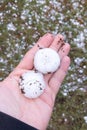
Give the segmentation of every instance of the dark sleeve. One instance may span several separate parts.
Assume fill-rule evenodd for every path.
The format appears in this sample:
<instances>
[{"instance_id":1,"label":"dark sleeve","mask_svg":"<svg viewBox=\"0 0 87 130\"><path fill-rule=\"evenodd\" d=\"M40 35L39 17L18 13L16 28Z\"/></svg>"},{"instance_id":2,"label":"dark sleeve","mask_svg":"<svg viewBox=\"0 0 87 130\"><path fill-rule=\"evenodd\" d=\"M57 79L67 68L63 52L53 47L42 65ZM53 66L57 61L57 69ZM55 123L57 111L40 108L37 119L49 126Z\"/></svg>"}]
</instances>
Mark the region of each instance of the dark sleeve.
<instances>
[{"instance_id":1,"label":"dark sleeve","mask_svg":"<svg viewBox=\"0 0 87 130\"><path fill-rule=\"evenodd\" d=\"M37 129L31 126L30 126L23 122L18 120L19 119L17 119L6 114L2 112L0 112L0 130L37 130Z\"/></svg>"}]
</instances>

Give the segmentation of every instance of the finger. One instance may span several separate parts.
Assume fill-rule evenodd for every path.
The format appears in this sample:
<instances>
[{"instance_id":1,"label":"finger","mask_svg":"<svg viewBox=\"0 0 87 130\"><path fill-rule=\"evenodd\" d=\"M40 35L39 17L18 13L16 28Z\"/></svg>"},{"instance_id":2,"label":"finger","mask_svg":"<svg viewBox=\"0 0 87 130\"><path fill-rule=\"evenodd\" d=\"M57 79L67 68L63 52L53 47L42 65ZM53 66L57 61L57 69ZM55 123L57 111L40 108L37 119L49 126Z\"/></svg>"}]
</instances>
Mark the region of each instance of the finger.
<instances>
[{"instance_id":1,"label":"finger","mask_svg":"<svg viewBox=\"0 0 87 130\"><path fill-rule=\"evenodd\" d=\"M70 45L67 43L61 47L58 53L59 53L60 57L61 61L62 60L64 56L68 55L68 54L70 50Z\"/></svg>"},{"instance_id":2,"label":"finger","mask_svg":"<svg viewBox=\"0 0 87 130\"><path fill-rule=\"evenodd\" d=\"M33 67L33 59L36 52L39 48L39 47L44 48L45 47L49 47L52 42L54 38L52 34L46 33L48 34L46 34L42 37L40 39L34 47L29 51L28 51L22 60L17 67L23 69L32 69Z\"/></svg>"},{"instance_id":3,"label":"finger","mask_svg":"<svg viewBox=\"0 0 87 130\"><path fill-rule=\"evenodd\" d=\"M29 70L23 69L21 69L17 67L18 68L16 68L10 73L8 77L12 78L13 76L14 78L18 83L19 81L19 79L22 74L28 71Z\"/></svg>"},{"instance_id":4,"label":"finger","mask_svg":"<svg viewBox=\"0 0 87 130\"><path fill-rule=\"evenodd\" d=\"M62 45L63 43L64 45L64 39L62 35L61 34L57 34L59 35L56 35L54 40L50 46L50 48L55 49L53 50L58 51L59 49Z\"/></svg>"},{"instance_id":5,"label":"finger","mask_svg":"<svg viewBox=\"0 0 87 130\"><path fill-rule=\"evenodd\" d=\"M68 54L70 50L70 45L67 43L63 45L59 50L59 55L62 62L63 57L67 55L68 55ZM44 76L46 77L45 78L47 82L48 82L51 77L53 74L48 74ZM61 63L60 62L60 64L61 64Z\"/></svg>"},{"instance_id":6,"label":"finger","mask_svg":"<svg viewBox=\"0 0 87 130\"><path fill-rule=\"evenodd\" d=\"M62 82L63 82L64 78L66 75L66 73L69 67L70 63L70 58L67 56L66 55L63 59L60 67L59 70L56 71L52 76L49 82L49 85L55 97L59 89Z\"/></svg>"}]
</instances>

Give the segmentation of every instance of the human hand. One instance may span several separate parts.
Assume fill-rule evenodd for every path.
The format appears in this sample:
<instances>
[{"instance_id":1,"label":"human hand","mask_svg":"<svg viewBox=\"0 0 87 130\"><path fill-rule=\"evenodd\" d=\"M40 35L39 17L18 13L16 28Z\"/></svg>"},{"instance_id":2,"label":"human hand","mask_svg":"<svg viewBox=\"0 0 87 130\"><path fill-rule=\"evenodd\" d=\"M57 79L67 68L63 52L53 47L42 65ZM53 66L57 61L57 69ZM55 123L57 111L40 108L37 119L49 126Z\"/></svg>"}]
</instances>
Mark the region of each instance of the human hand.
<instances>
[{"instance_id":1,"label":"human hand","mask_svg":"<svg viewBox=\"0 0 87 130\"><path fill-rule=\"evenodd\" d=\"M67 56L70 50L70 45L66 43L67 44L62 45L62 42L58 41L63 38L62 37L61 35L56 35L55 37L51 34L46 34L42 37L41 37L37 43L31 50L27 52L23 59L15 69L9 75L5 80L0 83L0 109L1 111L10 115L32 126L36 128L41 130L45 130L48 124L53 108L56 96L59 90L61 84L65 76L67 71L70 64L70 58ZM55 73L51 74L46 74L44 77L47 84L47 86L44 93L39 97L35 99L29 99L25 97L22 94L19 88L19 86L18 82L21 75L29 70L33 69L33 59L36 52L39 48L38 49L38 45L44 48L46 47L50 47L56 50L59 54L61 59L61 63L60 67Z\"/></svg>"}]
</instances>

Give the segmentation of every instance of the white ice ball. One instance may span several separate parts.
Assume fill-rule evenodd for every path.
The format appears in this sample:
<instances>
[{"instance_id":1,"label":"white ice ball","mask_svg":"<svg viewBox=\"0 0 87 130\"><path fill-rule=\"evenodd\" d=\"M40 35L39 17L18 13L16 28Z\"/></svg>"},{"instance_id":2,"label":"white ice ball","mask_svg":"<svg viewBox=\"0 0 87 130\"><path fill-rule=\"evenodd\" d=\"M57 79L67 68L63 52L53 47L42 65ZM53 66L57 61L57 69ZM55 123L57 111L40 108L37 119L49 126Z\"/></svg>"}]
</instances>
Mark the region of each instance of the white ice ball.
<instances>
[{"instance_id":1,"label":"white ice ball","mask_svg":"<svg viewBox=\"0 0 87 130\"><path fill-rule=\"evenodd\" d=\"M60 58L58 53L54 50L50 48L43 48L45 49L40 49L40 50L36 52L34 59L34 65L35 69L44 74L51 73L55 72L58 68L60 65Z\"/></svg>"},{"instance_id":2,"label":"white ice ball","mask_svg":"<svg viewBox=\"0 0 87 130\"><path fill-rule=\"evenodd\" d=\"M36 98L40 96L44 91L46 86L43 75L41 73L33 71L29 71L25 73L20 77L20 84L19 82L20 88L21 90L24 95L29 98Z\"/></svg>"}]
</instances>

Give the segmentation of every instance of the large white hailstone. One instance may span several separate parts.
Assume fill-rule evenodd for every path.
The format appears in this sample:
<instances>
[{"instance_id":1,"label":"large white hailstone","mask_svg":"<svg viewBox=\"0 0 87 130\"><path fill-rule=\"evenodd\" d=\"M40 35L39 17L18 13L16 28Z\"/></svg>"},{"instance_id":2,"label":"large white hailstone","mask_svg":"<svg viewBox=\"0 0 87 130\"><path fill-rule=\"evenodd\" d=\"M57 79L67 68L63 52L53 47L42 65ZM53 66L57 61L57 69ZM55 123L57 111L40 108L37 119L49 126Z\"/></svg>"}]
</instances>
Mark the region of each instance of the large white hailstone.
<instances>
[{"instance_id":1,"label":"large white hailstone","mask_svg":"<svg viewBox=\"0 0 87 130\"><path fill-rule=\"evenodd\" d=\"M58 53L54 50L50 48L43 48L45 49L41 49L36 52L34 59L34 65L35 69L44 74L51 73L55 72L58 68L60 65L60 58Z\"/></svg>"},{"instance_id":2,"label":"large white hailstone","mask_svg":"<svg viewBox=\"0 0 87 130\"><path fill-rule=\"evenodd\" d=\"M41 73L37 72L36 72L32 70L33 71L29 71L23 74L20 78L20 83L19 81L20 88L22 92L26 97L31 98L36 98L40 96L44 91L46 86L43 75Z\"/></svg>"}]
</instances>

